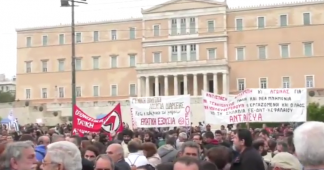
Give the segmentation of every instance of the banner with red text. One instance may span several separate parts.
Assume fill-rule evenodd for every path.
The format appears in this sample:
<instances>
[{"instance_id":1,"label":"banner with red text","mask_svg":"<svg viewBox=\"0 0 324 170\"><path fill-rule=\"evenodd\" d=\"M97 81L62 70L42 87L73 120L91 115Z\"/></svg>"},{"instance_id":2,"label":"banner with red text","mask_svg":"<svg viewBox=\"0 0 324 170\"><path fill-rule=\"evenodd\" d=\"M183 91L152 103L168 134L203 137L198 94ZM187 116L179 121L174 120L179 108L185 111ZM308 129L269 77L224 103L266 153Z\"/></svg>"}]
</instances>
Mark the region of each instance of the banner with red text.
<instances>
[{"instance_id":1,"label":"banner with red text","mask_svg":"<svg viewBox=\"0 0 324 170\"><path fill-rule=\"evenodd\" d=\"M108 133L112 131L117 133L122 131L123 130L122 121L121 109L120 104L119 104L115 106L115 108L104 117L100 119L95 119L85 113L79 108L75 105L74 107L75 111L73 118L73 133L99 133L102 129L106 132Z\"/></svg>"},{"instance_id":2,"label":"banner with red text","mask_svg":"<svg viewBox=\"0 0 324 170\"><path fill-rule=\"evenodd\" d=\"M180 95L178 96L164 96L148 97L144 97L130 98L131 108L131 112L133 120L133 126L140 127L140 128L157 127L183 126L191 126L191 116L190 99L190 95Z\"/></svg>"},{"instance_id":3,"label":"banner with red text","mask_svg":"<svg viewBox=\"0 0 324 170\"><path fill-rule=\"evenodd\" d=\"M297 89L248 89L242 92L231 99L223 96L203 91L202 92L205 117L205 122L209 124L228 124L248 122L302 122L306 121L307 113L307 89L303 88L299 88Z\"/></svg>"}]
</instances>

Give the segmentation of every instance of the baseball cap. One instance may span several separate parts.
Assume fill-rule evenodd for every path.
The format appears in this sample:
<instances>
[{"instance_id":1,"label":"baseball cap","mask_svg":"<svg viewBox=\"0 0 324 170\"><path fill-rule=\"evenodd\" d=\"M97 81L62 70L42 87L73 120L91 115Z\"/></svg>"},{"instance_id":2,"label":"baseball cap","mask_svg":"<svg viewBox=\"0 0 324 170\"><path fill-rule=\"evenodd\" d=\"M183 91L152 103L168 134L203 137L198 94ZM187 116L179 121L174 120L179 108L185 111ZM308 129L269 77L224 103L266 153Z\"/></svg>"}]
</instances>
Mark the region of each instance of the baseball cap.
<instances>
[{"instance_id":1,"label":"baseball cap","mask_svg":"<svg viewBox=\"0 0 324 170\"><path fill-rule=\"evenodd\" d=\"M298 170L302 170L302 168L301 164L297 158L293 155L287 152L279 152L281 153L277 153L271 160L271 166L274 167L278 167L283 169Z\"/></svg>"}]
</instances>

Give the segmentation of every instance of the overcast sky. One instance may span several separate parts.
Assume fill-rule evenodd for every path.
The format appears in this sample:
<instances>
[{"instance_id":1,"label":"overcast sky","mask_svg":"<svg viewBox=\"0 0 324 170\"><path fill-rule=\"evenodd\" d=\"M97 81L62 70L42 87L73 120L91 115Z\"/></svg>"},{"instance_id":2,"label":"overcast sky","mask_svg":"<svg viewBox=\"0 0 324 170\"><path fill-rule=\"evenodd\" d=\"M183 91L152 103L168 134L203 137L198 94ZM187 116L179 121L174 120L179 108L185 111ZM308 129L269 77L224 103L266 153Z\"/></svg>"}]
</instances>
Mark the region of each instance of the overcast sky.
<instances>
[{"instance_id":1,"label":"overcast sky","mask_svg":"<svg viewBox=\"0 0 324 170\"><path fill-rule=\"evenodd\" d=\"M0 7L0 39L1 37L0 46L0 74L3 73L10 78L16 74L16 34L15 29L28 27L57 25L61 23L66 24L70 23L70 8L60 8L60 0L2 0ZM153 6L168 1L166 0L88 0L88 5L80 5L76 10L76 22L84 22L99 21L115 19L125 19L133 17L141 17L141 8L146 9ZM229 7L245 6L249 5L269 4L287 2L292 1L290 0L227 0ZM298 0L303 1L305 0Z\"/></svg>"}]
</instances>

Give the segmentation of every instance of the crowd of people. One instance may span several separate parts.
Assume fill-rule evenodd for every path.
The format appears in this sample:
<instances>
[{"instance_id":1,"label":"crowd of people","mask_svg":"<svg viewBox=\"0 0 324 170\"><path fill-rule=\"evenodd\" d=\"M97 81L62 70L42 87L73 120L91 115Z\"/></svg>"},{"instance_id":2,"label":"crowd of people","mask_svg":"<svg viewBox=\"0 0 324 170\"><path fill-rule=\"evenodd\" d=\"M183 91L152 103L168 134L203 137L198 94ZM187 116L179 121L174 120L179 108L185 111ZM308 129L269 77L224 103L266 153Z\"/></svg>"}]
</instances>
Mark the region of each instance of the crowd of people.
<instances>
[{"instance_id":1,"label":"crowd of people","mask_svg":"<svg viewBox=\"0 0 324 170\"><path fill-rule=\"evenodd\" d=\"M324 122L306 122L295 129L290 128L286 123L276 128L262 128L258 129L248 128L238 128L234 130L229 130L222 126L220 130L212 131L209 125L203 128L196 127L189 130L185 128L175 128L171 130L151 129L137 129L133 130L126 128L120 134L114 134L112 141L108 139L106 134L84 134L82 138L78 135L72 135L53 129L44 132L31 128L26 130L20 135L16 133L5 133L0 136L0 170L124 170L246 170L324 170L324 164Z\"/></svg>"}]
</instances>

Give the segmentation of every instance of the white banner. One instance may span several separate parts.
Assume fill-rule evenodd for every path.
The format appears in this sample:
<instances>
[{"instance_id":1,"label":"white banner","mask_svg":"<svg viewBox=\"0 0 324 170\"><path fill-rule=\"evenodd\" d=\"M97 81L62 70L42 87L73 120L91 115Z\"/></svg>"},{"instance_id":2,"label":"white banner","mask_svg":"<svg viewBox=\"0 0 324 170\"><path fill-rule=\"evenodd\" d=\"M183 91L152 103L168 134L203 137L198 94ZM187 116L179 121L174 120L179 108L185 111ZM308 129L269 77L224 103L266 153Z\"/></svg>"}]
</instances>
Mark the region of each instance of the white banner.
<instances>
[{"instance_id":1,"label":"white banner","mask_svg":"<svg viewBox=\"0 0 324 170\"><path fill-rule=\"evenodd\" d=\"M131 108L131 112L133 119L133 123L137 127L143 128L154 127L159 127L182 126L191 126L191 116L190 99L190 95L183 95L179 96L164 96L148 97L144 97L130 98Z\"/></svg>"},{"instance_id":2,"label":"white banner","mask_svg":"<svg viewBox=\"0 0 324 170\"><path fill-rule=\"evenodd\" d=\"M307 117L307 89L303 88L298 89L248 89L242 92L236 96L232 99L229 99L226 97L203 91L202 90L203 101L205 116L205 122L209 124L228 124L248 122L302 122L306 121Z\"/></svg>"}]
</instances>

